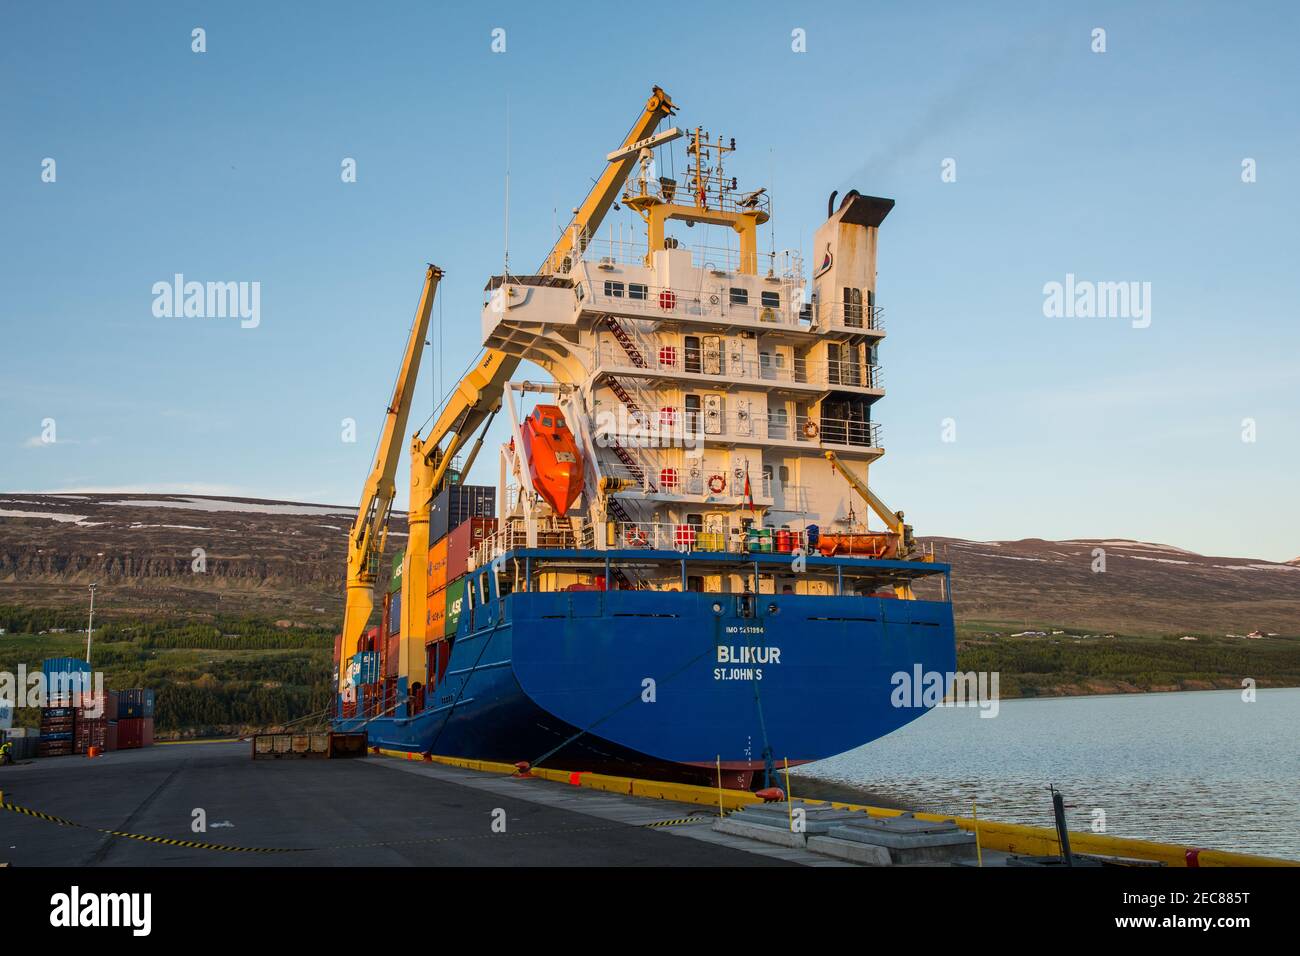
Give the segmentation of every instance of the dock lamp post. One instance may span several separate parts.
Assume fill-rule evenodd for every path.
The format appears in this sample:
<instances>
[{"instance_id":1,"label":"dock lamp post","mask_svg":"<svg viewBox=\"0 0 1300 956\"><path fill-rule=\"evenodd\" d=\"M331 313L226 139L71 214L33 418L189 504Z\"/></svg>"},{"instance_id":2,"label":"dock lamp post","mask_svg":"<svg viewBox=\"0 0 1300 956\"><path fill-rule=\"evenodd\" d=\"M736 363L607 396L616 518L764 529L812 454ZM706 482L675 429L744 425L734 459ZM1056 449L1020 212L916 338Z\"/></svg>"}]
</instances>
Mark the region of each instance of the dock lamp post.
<instances>
[{"instance_id":1,"label":"dock lamp post","mask_svg":"<svg viewBox=\"0 0 1300 956\"><path fill-rule=\"evenodd\" d=\"M88 664L90 661L93 628L94 600L97 583L92 583L89 585L90 599L89 619L87 631L87 645L86 658Z\"/></svg>"}]
</instances>

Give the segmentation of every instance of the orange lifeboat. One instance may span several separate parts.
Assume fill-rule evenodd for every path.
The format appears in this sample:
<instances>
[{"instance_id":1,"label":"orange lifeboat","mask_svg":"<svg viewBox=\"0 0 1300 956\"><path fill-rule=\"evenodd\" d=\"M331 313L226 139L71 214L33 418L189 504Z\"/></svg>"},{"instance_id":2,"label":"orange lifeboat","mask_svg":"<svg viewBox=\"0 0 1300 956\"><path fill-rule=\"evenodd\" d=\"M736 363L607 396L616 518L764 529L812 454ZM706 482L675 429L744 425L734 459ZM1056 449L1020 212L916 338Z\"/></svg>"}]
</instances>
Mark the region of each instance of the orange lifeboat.
<instances>
[{"instance_id":1,"label":"orange lifeboat","mask_svg":"<svg viewBox=\"0 0 1300 956\"><path fill-rule=\"evenodd\" d=\"M822 533L817 544L817 549L824 556L858 556L878 558L895 558L897 554L897 536L891 533L854 532L844 533Z\"/></svg>"},{"instance_id":2,"label":"orange lifeboat","mask_svg":"<svg viewBox=\"0 0 1300 956\"><path fill-rule=\"evenodd\" d=\"M524 422L521 429L525 453L533 487L554 510L558 516L563 517L582 492L584 484L584 468L574 437L567 427L561 409L552 405L538 405Z\"/></svg>"}]
</instances>

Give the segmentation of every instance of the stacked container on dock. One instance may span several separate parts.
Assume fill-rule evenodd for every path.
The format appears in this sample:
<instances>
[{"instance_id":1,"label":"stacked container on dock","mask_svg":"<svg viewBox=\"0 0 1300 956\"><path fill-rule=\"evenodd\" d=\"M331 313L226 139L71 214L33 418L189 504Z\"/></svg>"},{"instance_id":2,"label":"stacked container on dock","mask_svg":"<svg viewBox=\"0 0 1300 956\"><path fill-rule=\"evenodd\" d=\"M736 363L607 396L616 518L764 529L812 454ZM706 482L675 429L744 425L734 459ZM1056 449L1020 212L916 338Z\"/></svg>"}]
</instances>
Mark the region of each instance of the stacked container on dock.
<instances>
[{"instance_id":1,"label":"stacked container on dock","mask_svg":"<svg viewBox=\"0 0 1300 956\"><path fill-rule=\"evenodd\" d=\"M55 707L47 706L42 709L38 753L42 757L67 755L73 753L75 726L75 708L68 706Z\"/></svg>"},{"instance_id":2,"label":"stacked container on dock","mask_svg":"<svg viewBox=\"0 0 1300 956\"><path fill-rule=\"evenodd\" d=\"M118 692L116 739L116 749L122 750L139 748L152 745L154 737L155 693L152 689L131 689Z\"/></svg>"},{"instance_id":3,"label":"stacked container on dock","mask_svg":"<svg viewBox=\"0 0 1300 956\"><path fill-rule=\"evenodd\" d=\"M66 702L65 698L74 693L89 693L92 685L90 664L84 659L64 657L43 660L42 667L50 706L59 706Z\"/></svg>"},{"instance_id":4,"label":"stacked container on dock","mask_svg":"<svg viewBox=\"0 0 1300 956\"><path fill-rule=\"evenodd\" d=\"M117 723L117 730L116 749L120 750L135 749L151 746L154 741L154 719L150 718L142 718L120 719Z\"/></svg>"},{"instance_id":5,"label":"stacked container on dock","mask_svg":"<svg viewBox=\"0 0 1300 956\"><path fill-rule=\"evenodd\" d=\"M64 657L47 659L41 663L46 687L46 703L41 713L38 753L41 757L68 755L75 751L76 705L81 694L89 692L92 685L90 665L84 659Z\"/></svg>"},{"instance_id":6,"label":"stacked container on dock","mask_svg":"<svg viewBox=\"0 0 1300 956\"><path fill-rule=\"evenodd\" d=\"M113 749L116 735L116 724L120 707L120 695L114 691L107 691L91 697L88 701L83 700L83 706L75 713L74 742L74 753L86 754L91 747L96 747L101 753Z\"/></svg>"},{"instance_id":7,"label":"stacked container on dock","mask_svg":"<svg viewBox=\"0 0 1300 956\"><path fill-rule=\"evenodd\" d=\"M117 719L147 718L151 720L154 718L156 697L154 689L137 689L117 691Z\"/></svg>"}]
</instances>

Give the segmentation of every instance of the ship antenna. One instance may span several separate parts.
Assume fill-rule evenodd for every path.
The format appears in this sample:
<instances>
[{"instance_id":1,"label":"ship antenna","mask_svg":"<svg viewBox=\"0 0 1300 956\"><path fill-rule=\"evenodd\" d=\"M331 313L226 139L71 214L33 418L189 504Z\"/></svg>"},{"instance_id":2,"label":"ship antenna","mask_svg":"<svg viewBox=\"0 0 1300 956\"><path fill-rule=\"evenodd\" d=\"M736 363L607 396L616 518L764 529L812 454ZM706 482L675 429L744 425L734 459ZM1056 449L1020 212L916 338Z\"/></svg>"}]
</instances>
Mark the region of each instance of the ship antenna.
<instances>
[{"instance_id":1,"label":"ship antenna","mask_svg":"<svg viewBox=\"0 0 1300 956\"><path fill-rule=\"evenodd\" d=\"M507 92L505 110L505 199L504 222L504 246L503 277L509 277L509 221L510 199L510 122L509 97Z\"/></svg>"},{"instance_id":2,"label":"ship antenna","mask_svg":"<svg viewBox=\"0 0 1300 956\"><path fill-rule=\"evenodd\" d=\"M774 156L774 147L769 147L769 218L770 240L770 271L774 274L776 265L775 250L775 234L774 199L772 195L775 191Z\"/></svg>"}]
</instances>

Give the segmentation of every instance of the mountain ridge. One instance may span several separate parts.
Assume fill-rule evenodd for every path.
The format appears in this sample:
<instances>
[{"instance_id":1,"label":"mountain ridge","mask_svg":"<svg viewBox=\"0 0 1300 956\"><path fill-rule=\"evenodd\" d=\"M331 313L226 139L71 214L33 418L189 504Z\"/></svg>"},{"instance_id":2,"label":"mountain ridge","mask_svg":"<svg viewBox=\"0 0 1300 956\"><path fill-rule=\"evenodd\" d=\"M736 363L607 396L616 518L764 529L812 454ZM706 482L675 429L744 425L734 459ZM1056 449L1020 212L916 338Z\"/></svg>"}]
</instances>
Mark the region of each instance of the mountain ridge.
<instances>
[{"instance_id":1,"label":"mountain ridge","mask_svg":"<svg viewBox=\"0 0 1300 956\"><path fill-rule=\"evenodd\" d=\"M85 585L98 582L97 609L133 613L244 611L288 616L341 614L347 532L356 509L352 506L194 494L57 494L0 492L0 603L59 607L85 603ZM1142 633L1247 633L1253 630L1300 635L1300 558L1285 562L1203 555L1176 546L1115 537L981 541L931 535L917 540L953 565L953 598L958 620L1047 623ZM406 515L395 511L390 522L390 554L405 539Z\"/></svg>"}]
</instances>

